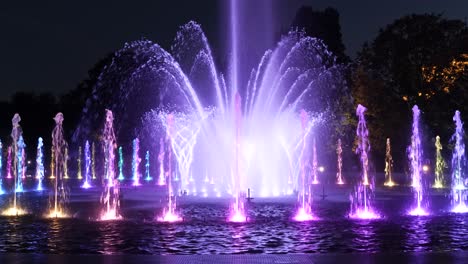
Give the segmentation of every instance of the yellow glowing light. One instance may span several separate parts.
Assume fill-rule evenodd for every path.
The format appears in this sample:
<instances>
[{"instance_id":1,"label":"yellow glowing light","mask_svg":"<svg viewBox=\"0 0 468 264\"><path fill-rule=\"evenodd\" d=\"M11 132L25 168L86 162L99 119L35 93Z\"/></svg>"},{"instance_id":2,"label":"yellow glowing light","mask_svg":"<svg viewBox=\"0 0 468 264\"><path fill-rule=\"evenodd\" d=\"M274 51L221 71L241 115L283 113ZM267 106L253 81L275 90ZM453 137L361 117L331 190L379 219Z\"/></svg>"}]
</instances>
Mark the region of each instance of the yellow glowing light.
<instances>
[{"instance_id":1,"label":"yellow glowing light","mask_svg":"<svg viewBox=\"0 0 468 264\"><path fill-rule=\"evenodd\" d=\"M24 210L20 208L16 207L12 207L2 212L2 215L7 216L18 216L27 214L28 213Z\"/></svg>"},{"instance_id":2,"label":"yellow glowing light","mask_svg":"<svg viewBox=\"0 0 468 264\"><path fill-rule=\"evenodd\" d=\"M398 185L394 182L390 180L386 182L385 181L384 186L391 187Z\"/></svg>"},{"instance_id":3,"label":"yellow glowing light","mask_svg":"<svg viewBox=\"0 0 468 264\"><path fill-rule=\"evenodd\" d=\"M54 211L56 210L52 210L44 217L49 218L68 218L71 217L64 212L60 210Z\"/></svg>"}]
</instances>

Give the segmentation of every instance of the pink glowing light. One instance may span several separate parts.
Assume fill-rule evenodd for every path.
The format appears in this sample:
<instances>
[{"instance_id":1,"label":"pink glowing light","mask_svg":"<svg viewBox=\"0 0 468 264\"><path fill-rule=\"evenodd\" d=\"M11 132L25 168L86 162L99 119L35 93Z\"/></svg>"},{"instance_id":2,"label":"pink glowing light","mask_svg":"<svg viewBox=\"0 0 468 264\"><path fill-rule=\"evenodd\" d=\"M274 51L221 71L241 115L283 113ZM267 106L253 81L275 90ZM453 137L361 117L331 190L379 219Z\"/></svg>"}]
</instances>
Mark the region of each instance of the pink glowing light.
<instances>
[{"instance_id":1,"label":"pink glowing light","mask_svg":"<svg viewBox=\"0 0 468 264\"><path fill-rule=\"evenodd\" d=\"M160 222L179 222L183 220L182 217L181 217L175 213L168 211L163 214L163 216L157 218L157 221Z\"/></svg>"},{"instance_id":2,"label":"pink glowing light","mask_svg":"<svg viewBox=\"0 0 468 264\"><path fill-rule=\"evenodd\" d=\"M422 207L417 207L413 209L408 213L408 214L412 216L425 216L429 215L429 213L425 211Z\"/></svg>"},{"instance_id":3,"label":"pink glowing light","mask_svg":"<svg viewBox=\"0 0 468 264\"><path fill-rule=\"evenodd\" d=\"M350 218L355 219L371 220L374 219L380 219L381 217L380 215L372 210L363 210L359 209L354 212L354 213L349 215Z\"/></svg>"},{"instance_id":4,"label":"pink glowing light","mask_svg":"<svg viewBox=\"0 0 468 264\"><path fill-rule=\"evenodd\" d=\"M460 203L458 204L454 207L452 208L451 212L456 213L467 213L468 211L468 206L464 203Z\"/></svg>"},{"instance_id":5,"label":"pink glowing light","mask_svg":"<svg viewBox=\"0 0 468 264\"><path fill-rule=\"evenodd\" d=\"M315 220L316 218L309 212L304 208L302 206L298 211L296 215L294 216L294 220L300 222Z\"/></svg>"},{"instance_id":6,"label":"pink glowing light","mask_svg":"<svg viewBox=\"0 0 468 264\"><path fill-rule=\"evenodd\" d=\"M123 219L122 216L119 215L116 210L109 210L102 214L99 220L102 221L106 221L119 220Z\"/></svg>"},{"instance_id":7,"label":"pink glowing light","mask_svg":"<svg viewBox=\"0 0 468 264\"><path fill-rule=\"evenodd\" d=\"M233 212L231 212L231 214L228 220L231 222L240 223L247 222L247 218L246 217L240 210L233 210Z\"/></svg>"},{"instance_id":8,"label":"pink glowing light","mask_svg":"<svg viewBox=\"0 0 468 264\"><path fill-rule=\"evenodd\" d=\"M87 189L91 188L91 186L88 181L85 181L81 187L85 189Z\"/></svg>"}]
</instances>

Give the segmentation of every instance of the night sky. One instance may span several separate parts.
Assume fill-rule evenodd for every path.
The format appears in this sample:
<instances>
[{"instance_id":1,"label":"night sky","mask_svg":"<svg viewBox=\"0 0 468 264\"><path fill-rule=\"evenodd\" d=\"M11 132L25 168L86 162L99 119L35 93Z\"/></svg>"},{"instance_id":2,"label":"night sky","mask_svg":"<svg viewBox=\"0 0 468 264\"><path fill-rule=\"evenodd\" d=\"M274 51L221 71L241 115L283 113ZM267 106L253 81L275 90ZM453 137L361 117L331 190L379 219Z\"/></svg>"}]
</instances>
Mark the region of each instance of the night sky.
<instances>
[{"instance_id":1,"label":"night sky","mask_svg":"<svg viewBox=\"0 0 468 264\"><path fill-rule=\"evenodd\" d=\"M0 4L0 100L7 100L15 91L51 92L55 94L61 94L76 87L79 82L86 77L88 70L100 59L119 48L126 42L147 37L168 50L179 26L191 20L195 20L201 24L215 52L225 52L223 38L228 30L227 1L219 0L123 1L96 1L82 0L80 1L4 1ZM309 5L319 10L329 6L336 8L339 12L344 44L348 55L354 57L364 41L370 41L377 35L378 30L401 16L412 13L442 13L447 18L465 19L468 15L468 1L412 0L377 1L373 0L285 0L272 3L272 16L275 20L274 26L279 31L290 24L297 9L302 5Z\"/></svg>"}]
</instances>

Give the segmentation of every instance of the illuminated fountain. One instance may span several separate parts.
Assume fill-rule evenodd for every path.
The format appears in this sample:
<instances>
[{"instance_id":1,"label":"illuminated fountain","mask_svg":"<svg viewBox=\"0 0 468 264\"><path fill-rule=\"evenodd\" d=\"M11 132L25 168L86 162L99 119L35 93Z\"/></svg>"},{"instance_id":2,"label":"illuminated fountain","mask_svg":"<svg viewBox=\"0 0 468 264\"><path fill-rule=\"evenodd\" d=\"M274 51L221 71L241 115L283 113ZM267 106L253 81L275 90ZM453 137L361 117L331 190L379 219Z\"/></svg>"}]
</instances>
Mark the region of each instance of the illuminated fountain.
<instances>
[{"instance_id":1,"label":"illuminated fountain","mask_svg":"<svg viewBox=\"0 0 468 264\"><path fill-rule=\"evenodd\" d=\"M308 132L308 116L306 112L302 109L301 114L302 134L302 141L301 160L300 165L301 175L300 190L298 194L299 204L300 204L297 212L293 220L300 221L307 221L315 219L312 214L311 205L312 199L311 190L309 182L310 179L307 179L306 168L306 159L305 154L306 148L306 144Z\"/></svg>"},{"instance_id":2,"label":"illuminated fountain","mask_svg":"<svg viewBox=\"0 0 468 264\"><path fill-rule=\"evenodd\" d=\"M92 178L94 181L97 177L96 178L95 163L95 144L93 141L91 149L91 170Z\"/></svg>"},{"instance_id":3,"label":"illuminated fountain","mask_svg":"<svg viewBox=\"0 0 468 264\"><path fill-rule=\"evenodd\" d=\"M24 191L23 186L23 181L25 178L26 169L25 164L26 157L25 153L25 149L26 145L25 143L22 135L21 134L18 140L18 144L17 162L18 160L17 169L18 172L17 177L18 179L16 187L16 192L20 193Z\"/></svg>"},{"instance_id":4,"label":"illuminated fountain","mask_svg":"<svg viewBox=\"0 0 468 264\"><path fill-rule=\"evenodd\" d=\"M12 150L11 146L8 147L7 162L7 178L10 179L12 178L11 172L12 168Z\"/></svg>"},{"instance_id":5,"label":"illuminated fountain","mask_svg":"<svg viewBox=\"0 0 468 264\"><path fill-rule=\"evenodd\" d=\"M358 145L356 150L356 154L360 154L360 158L362 173L362 182L361 180L357 182L354 192L350 195L351 209L349 215L350 218L365 219L377 219L381 216L372 208L372 194L374 187L374 183L373 179L369 179L369 159L368 155L370 150L370 144L368 138L369 133L367 127L364 113L367 109L363 105L358 105L356 112L358 119L357 133Z\"/></svg>"},{"instance_id":6,"label":"illuminated fountain","mask_svg":"<svg viewBox=\"0 0 468 264\"><path fill-rule=\"evenodd\" d=\"M51 155L50 168L51 174L49 178L50 179L55 179L55 156L54 149L52 146L51 151Z\"/></svg>"},{"instance_id":7,"label":"illuminated fountain","mask_svg":"<svg viewBox=\"0 0 468 264\"><path fill-rule=\"evenodd\" d=\"M176 209L176 195L173 188L174 180L174 174L172 169L173 165L172 155L173 151L173 143L172 138L174 131L173 132L174 122L174 117L170 113L167 117L167 123L166 138L167 144L165 144L167 147L168 162L167 171L164 172L165 174L167 186L167 206L164 208L161 216L157 217L157 221L164 222L175 222L182 221L182 218L177 214Z\"/></svg>"},{"instance_id":8,"label":"illuminated fountain","mask_svg":"<svg viewBox=\"0 0 468 264\"><path fill-rule=\"evenodd\" d=\"M66 145L63 152L64 154L63 163L64 161L63 166L63 176L64 174L63 178L65 179L69 179L68 168L68 157L69 159L68 150L68 145Z\"/></svg>"},{"instance_id":9,"label":"illuminated fountain","mask_svg":"<svg viewBox=\"0 0 468 264\"><path fill-rule=\"evenodd\" d=\"M465 152L464 135L463 122L461 121L460 112L457 110L454 115L453 120L456 126L456 131L452 137L452 141L454 141L454 146L452 160L452 202L454 206L451 211L457 213L464 213L468 212L468 208L466 203L467 197L467 179L465 175L466 166L465 165Z\"/></svg>"},{"instance_id":10,"label":"illuminated fountain","mask_svg":"<svg viewBox=\"0 0 468 264\"><path fill-rule=\"evenodd\" d=\"M65 185L66 168L67 158L67 143L64 137L63 124L64 117L62 113L57 113L54 118L56 125L52 132L52 149L53 147L55 169L54 176L55 174L53 193L53 198L50 204L49 212L45 215L49 218L64 218L68 217L66 205L68 202L68 191Z\"/></svg>"},{"instance_id":11,"label":"illuminated fountain","mask_svg":"<svg viewBox=\"0 0 468 264\"><path fill-rule=\"evenodd\" d=\"M422 151L420 133L419 126L420 112L419 108L415 105L412 110L413 110L413 122L412 129L411 144L408 148L408 156L410 163L410 169L412 181L412 185L415 197L415 207L413 207L409 213L410 215L419 216L429 215L423 205L424 185L422 175L423 177L422 164Z\"/></svg>"},{"instance_id":12,"label":"illuminated fountain","mask_svg":"<svg viewBox=\"0 0 468 264\"><path fill-rule=\"evenodd\" d=\"M115 220L122 219L122 216L120 214L120 186L119 182L115 177L115 159L116 139L113 126L113 120L114 120L112 111L106 109L106 115L105 124L102 137L103 143L103 151L105 158L105 167L104 171L106 182L104 182L104 191L101 196L101 203L103 206L103 210L100 216L100 220L104 221L109 220Z\"/></svg>"},{"instance_id":13,"label":"illuminated fountain","mask_svg":"<svg viewBox=\"0 0 468 264\"><path fill-rule=\"evenodd\" d=\"M3 149L3 145L0 139L0 195L3 195L5 193L3 185L3 177L2 173L3 165L2 153Z\"/></svg>"},{"instance_id":14,"label":"illuminated fountain","mask_svg":"<svg viewBox=\"0 0 468 264\"><path fill-rule=\"evenodd\" d=\"M82 149L80 145L78 149L77 166L77 178L78 180L82 180L83 179L82 174Z\"/></svg>"},{"instance_id":15,"label":"illuminated fountain","mask_svg":"<svg viewBox=\"0 0 468 264\"><path fill-rule=\"evenodd\" d=\"M160 138L160 142L159 146L160 146L158 157L159 166L159 170L158 185L160 185L161 186L166 184L164 172L164 161L165 155L164 146L164 142L163 138Z\"/></svg>"},{"instance_id":16,"label":"illuminated fountain","mask_svg":"<svg viewBox=\"0 0 468 264\"><path fill-rule=\"evenodd\" d=\"M139 165L141 161L141 159L139 156L139 139L137 138L136 137L133 141L133 146L132 165L133 176L132 178L133 182L133 186L137 186L141 185L140 182L140 178L141 176L139 172Z\"/></svg>"},{"instance_id":17,"label":"illuminated fountain","mask_svg":"<svg viewBox=\"0 0 468 264\"><path fill-rule=\"evenodd\" d=\"M336 176L337 180L337 184L341 185L345 183L344 182L342 174L342 146L341 139L338 139L337 143L337 147L336 151L337 155L337 174Z\"/></svg>"},{"instance_id":18,"label":"illuminated fountain","mask_svg":"<svg viewBox=\"0 0 468 264\"><path fill-rule=\"evenodd\" d=\"M119 170L119 174L118 179L119 181L123 181L125 178L123 174L123 166L124 162L123 157L122 147L121 145L118 149L119 159L118 166Z\"/></svg>"},{"instance_id":19,"label":"illuminated fountain","mask_svg":"<svg viewBox=\"0 0 468 264\"><path fill-rule=\"evenodd\" d=\"M38 140L37 148L36 163L36 168L35 177L38 182L38 184L36 190L38 191L42 191L43 189L43 181L45 173L44 170L44 166L43 147L43 141L42 137L39 137Z\"/></svg>"},{"instance_id":20,"label":"illuminated fountain","mask_svg":"<svg viewBox=\"0 0 468 264\"><path fill-rule=\"evenodd\" d=\"M316 141L314 137L313 142L313 153L312 158L313 156L312 165L312 173L313 179L312 184L319 184L318 177L318 165L317 156L316 145Z\"/></svg>"},{"instance_id":21,"label":"illuminated fountain","mask_svg":"<svg viewBox=\"0 0 468 264\"><path fill-rule=\"evenodd\" d=\"M146 161L145 166L145 181L151 181L152 179L151 175L150 174L150 152L148 151L146 151L145 160Z\"/></svg>"},{"instance_id":22,"label":"illuminated fountain","mask_svg":"<svg viewBox=\"0 0 468 264\"><path fill-rule=\"evenodd\" d=\"M385 166L385 181L384 186L392 187L396 185L393 181L392 177L393 167L393 159L391 153L391 145L390 138L387 138L386 143L386 147Z\"/></svg>"},{"instance_id":23,"label":"illuminated fountain","mask_svg":"<svg viewBox=\"0 0 468 264\"><path fill-rule=\"evenodd\" d=\"M21 215L26 214L26 211L22 209L19 205L19 194L22 190L21 178L23 169L22 166L22 159L24 144L21 127L18 123L22 120L17 112L12 119L12 130L11 135L12 141L11 154L14 158L13 159L13 165L12 169L14 181L13 188L13 204L9 208L2 212L2 215L13 216Z\"/></svg>"},{"instance_id":24,"label":"illuminated fountain","mask_svg":"<svg viewBox=\"0 0 468 264\"><path fill-rule=\"evenodd\" d=\"M434 188L444 188L444 183L445 179L444 175L444 171L446 167L446 163L441 153L442 147L439 136L436 136L435 144L436 152L436 160L435 177L435 181L433 187Z\"/></svg>"},{"instance_id":25,"label":"illuminated fountain","mask_svg":"<svg viewBox=\"0 0 468 264\"><path fill-rule=\"evenodd\" d=\"M84 156L85 166L85 179L83 184L82 187L83 188L87 189L91 187L91 161L90 146L89 141L86 141L85 146Z\"/></svg>"}]
</instances>

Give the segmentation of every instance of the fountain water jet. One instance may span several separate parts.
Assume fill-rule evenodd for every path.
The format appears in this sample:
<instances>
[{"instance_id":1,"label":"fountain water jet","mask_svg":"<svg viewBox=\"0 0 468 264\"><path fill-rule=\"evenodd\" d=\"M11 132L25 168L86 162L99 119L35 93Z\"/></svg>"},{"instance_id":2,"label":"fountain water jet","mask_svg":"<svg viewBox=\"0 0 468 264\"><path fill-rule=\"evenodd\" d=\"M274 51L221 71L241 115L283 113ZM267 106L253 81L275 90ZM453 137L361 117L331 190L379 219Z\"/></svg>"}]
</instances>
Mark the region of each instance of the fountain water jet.
<instances>
[{"instance_id":1,"label":"fountain water jet","mask_svg":"<svg viewBox=\"0 0 468 264\"><path fill-rule=\"evenodd\" d=\"M435 177L435 181L433 187L434 188L444 188L444 183L445 179L444 175L444 171L446 167L446 163L441 153L442 147L439 136L436 136L435 144L436 152L436 160Z\"/></svg>"},{"instance_id":2,"label":"fountain water jet","mask_svg":"<svg viewBox=\"0 0 468 264\"><path fill-rule=\"evenodd\" d=\"M56 125L52 132L52 147L54 151L55 165L55 177L54 184L53 201L49 209L49 211L46 217L51 218L64 218L69 217L67 214L66 204L68 201L68 194L64 181L67 172L66 168L67 158L68 158L67 154L67 143L64 138L63 123L64 118L62 113L57 113L54 118Z\"/></svg>"},{"instance_id":3,"label":"fountain water jet","mask_svg":"<svg viewBox=\"0 0 468 264\"><path fill-rule=\"evenodd\" d=\"M87 189L91 187L90 181L91 183L90 174L91 164L90 145L88 139L85 143L84 159L85 161L85 179L83 184L82 187L83 188Z\"/></svg>"},{"instance_id":4,"label":"fountain water jet","mask_svg":"<svg viewBox=\"0 0 468 264\"><path fill-rule=\"evenodd\" d=\"M106 109L106 115L105 124L102 137L103 141L103 150L105 157L105 163L106 165L104 170L106 182L104 182L104 191L101 196L101 203L104 207L101 213L100 218L101 221L114 220L118 220L123 218L120 214L120 186L119 181L115 179L115 159L116 139L113 126L113 121L114 119L112 111Z\"/></svg>"},{"instance_id":5,"label":"fountain water jet","mask_svg":"<svg viewBox=\"0 0 468 264\"><path fill-rule=\"evenodd\" d=\"M420 115L420 111L417 105L412 108L413 114L413 122L412 129L411 144L408 148L408 157L410 162L410 166L412 181L412 185L415 196L416 203L414 208L410 210L409 215L420 216L428 215L428 212L424 209L422 205L423 201L424 189L422 166L422 151L419 126Z\"/></svg>"},{"instance_id":6,"label":"fountain water jet","mask_svg":"<svg viewBox=\"0 0 468 264\"><path fill-rule=\"evenodd\" d=\"M307 129L308 117L307 113L302 109L300 114L302 127L302 142L301 161L300 165L301 175L301 188L299 194L299 201L300 205L298 211L295 216L293 220L300 221L309 221L314 219L311 208L311 190L309 182L307 178L306 169L306 157L305 159Z\"/></svg>"},{"instance_id":7,"label":"fountain water jet","mask_svg":"<svg viewBox=\"0 0 468 264\"><path fill-rule=\"evenodd\" d=\"M145 166L145 181L151 181L152 179L151 175L150 174L150 152L148 151L146 151L145 160L146 161Z\"/></svg>"},{"instance_id":8,"label":"fountain water jet","mask_svg":"<svg viewBox=\"0 0 468 264\"><path fill-rule=\"evenodd\" d=\"M393 159L391 153L391 147L390 138L387 138L386 143L386 147L385 166L385 176L386 182L385 180L384 186L392 187L396 185L393 181L392 179L393 165Z\"/></svg>"},{"instance_id":9,"label":"fountain water jet","mask_svg":"<svg viewBox=\"0 0 468 264\"><path fill-rule=\"evenodd\" d=\"M93 180L97 179L96 175L95 166L95 144L93 141L91 149L91 168L92 178Z\"/></svg>"},{"instance_id":10,"label":"fountain water jet","mask_svg":"<svg viewBox=\"0 0 468 264\"><path fill-rule=\"evenodd\" d=\"M82 158L81 160L82 154L82 149L80 145L78 149L77 167L77 178L78 180L82 180L83 179L82 174Z\"/></svg>"},{"instance_id":11,"label":"fountain water jet","mask_svg":"<svg viewBox=\"0 0 468 264\"><path fill-rule=\"evenodd\" d=\"M3 195L5 193L3 185L3 179L2 175L3 163L2 154L3 149L3 145L0 139L0 195Z\"/></svg>"},{"instance_id":12,"label":"fountain water jet","mask_svg":"<svg viewBox=\"0 0 468 264\"><path fill-rule=\"evenodd\" d=\"M466 182L467 180L465 174L466 167L465 160L465 146L463 137L465 136L463 126L463 122L461 121L460 112L457 110L454 115L453 120L456 126L456 130L452 138L455 144L454 145L452 160L452 202L454 206L451 211L457 213L464 213L468 212L468 207L466 203L467 197L467 191Z\"/></svg>"},{"instance_id":13,"label":"fountain water jet","mask_svg":"<svg viewBox=\"0 0 468 264\"><path fill-rule=\"evenodd\" d=\"M140 178L141 176L139 172L139 165L141 161L141 159L139 156L139 139L137 138L136 137L133 141L132 169L133 173L133 186L140 186Z\"/></svg>"},{"instance_id":14,"label":"fountain water jet","mask_svg":"<svg viewBox=\"0 0 468 264\"><path fill-rule=\"evenodd\" d=\"M43 181L45 173L44 172L44 166L43 147L43 141L42 137L39 137L38 140L37 148L36 165L36 170L35 177L38 181L38 184L36 190L38 191L42 191L43 189Z\"/></svg>"},{"instance_id":15,"label":"fountain water jet","mask_svg":"<svg viewBox=\"0 0 468 264\"><path fill-rule=\"evenodd\" d=\"M312 184L317 185L315 184L319 184L318 177L318 163L317 156L316 145L316 141L314 137L313 142L313 154L312 167L312 171L313 179Z\"/></svg>"},{"instance_id":16,"label":"fountain water jet","mask_svg":"<svg viewBox=\"0 0 468 264\"><path fill-rule=\"evenodd\" d=\"M350 218L363 219L377 219L381 216L372 208L372 192L374 188L374 181L369 179L369 159L368 155L370 150L370 144L368 139L369 131L368 131L364 114L367 109L363 106L359 104L357 108L356 113L358 120L357 132L358 146L355 152L360 155L362 174L362 181L358 181L354 193L350 195L351 209L349 215Z\"/></svg>"},{"instance_id":17,"label":"fountain water jet","mask_svg":"<svg viewBox=\"0 0 468 264\"><path fill-rule=\"evenodd\" d=\"M161 186L166 184L164 172L164 161L165 155L164 146L164 142L163 138L160 138L160 148L158 156L159 168L159 172L158 185L160 185Z\"/></svg>"},{"instance_id":18,"label":"fountain water jet","mask_svg":"<svg viewBox=\"0 0 468 264\"><path fill-rule=\"evenodd\" d=\"M336 151L337 155L337 173L336 177L337 181L337 184L342 185L344 184L344 182L342 174L342 146L341 139L338 139L337 143L337 147Z\"/></svg>"},{"instance_id":19,"label":"fountain water jet","mask_svg":"<svg viewBox=\"0 0 468 264\"><path fill-rule=\"evenodd\" d=\"M122 147L121 145L118 149L119 159L118 166L119 170L119 174L118 179L119 181L123 181L125 178L123 174L123 166L124 162L123 157Z\"/></svg>"},{"instance_id":20,"label":"fountain water jet","mask_svg":"<svg viewBox=\"0 0 468 264\"><path fill-rule=\"evenodd\" d=\"M12 178L11 172L12 168L12 149L10 145L8 148L7 165L7 178L10 179Z\"/></svg>"},{"instance_id":21,"label":"fountain water jet","mask_svg":"<svg viewBox=\"0 0 468 264\"><path fill-rule=\"evenodd\" d=\"M167 117L167 125L166 138L168 150L167 151L168 159L166 177L168 200L167 206L163 210L162 216L157 217L157 221L162 222L175 222L182 221L182 219L176 212L176 195L173 189L173 181L175 181L174 173L172 169L172 165L173 161L172 159L173 145L172 136L173 138L174 117L171 113Z\"/></svg>"}]
</instances>

